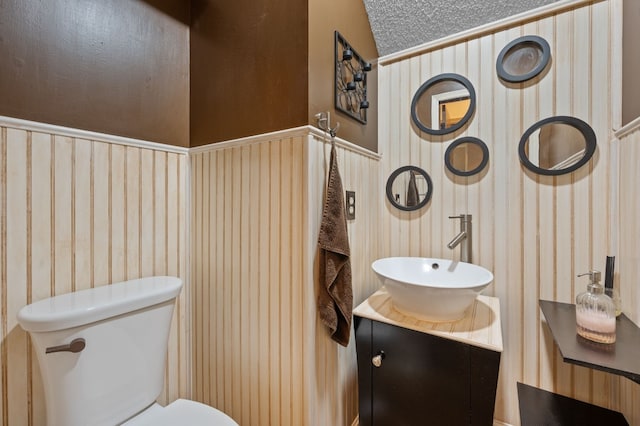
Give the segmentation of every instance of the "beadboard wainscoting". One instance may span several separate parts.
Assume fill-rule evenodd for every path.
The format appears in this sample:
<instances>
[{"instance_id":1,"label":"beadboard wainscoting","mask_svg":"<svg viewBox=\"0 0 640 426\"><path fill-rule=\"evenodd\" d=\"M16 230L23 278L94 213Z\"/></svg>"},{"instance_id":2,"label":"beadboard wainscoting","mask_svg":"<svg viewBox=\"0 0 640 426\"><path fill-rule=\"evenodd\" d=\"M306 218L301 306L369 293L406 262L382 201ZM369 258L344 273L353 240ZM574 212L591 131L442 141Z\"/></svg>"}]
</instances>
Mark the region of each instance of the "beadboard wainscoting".
<instances>
[{"instance_id":1,"label":"beadboard wainscoting","mask_svg":"<svg viewBox=\"0 0 640 426\"><path fill-rule=\"evenodd\" d=\"M316 308L317 281L317 243L331 145L317 131L306 127L193 149L191 157L193 289L194 397L226 412L242 425L318 426L351 424L357 415L357 371L354 338L345 349L332 341L319 321ZM378 252L378 207L382 197L378 156L339 140L337 150L344 189L356 191L356 219L348 222L355 306L380 287L369 266Z\"/></svg>"},{"instance_id":2,"label":"beadboard wainscoting","mask_svg":"<svg viewBox=\"0 0 640 426\"><path fill-rule=\"evenodd\" d=\"M151 275L186 276L187 157L186 150L163 151L160 145L11 119L0 118L0 256L1 358L0 419L2 425L45 425L44 395L36 357L27 334L17 323L16 315L21 306L58 294ZM183 289L175 311L171 331L163 402L190 396L187 292Z\"/></svg>"},{"instance_id":3,"label":"beadboard wainscoting","mask_svg":"<svg viewBox=\"0 0 640 426\"><path fill-rule=\"evenodd\" d=\"M617 155L612 155L613 127L620 127L621 71L621 0L575 2L573 7L520 20L440 44L435 42L404 57L400 55L379 59L379 143L383 181L395 168L408 164L424 168L432 177L434 186L433 198L426 208L412 214L399 211L386 204L381 210L381 256L400 255L458 258L459 250L449 251L445 245L458 233L458 223L447 216L464 213L473 215L473 261L493 271L496 280L484 293L501 298L504 344L495 414L497 420L519 425L517 381L617 410L623 409L631 424L640 424L637 396L632 411L621 402L633 398L625 379L563 362L538 306L539 298L573 303L576 294L584 290L587 282L575 275L593 268L604 270L606 256L617 251L617 164ZM539 120L556 115L572 115L589 123L597 134L598 148L589 163L574 173L555 177L532 174L519 164L518 143L523 132ZM459 73L471 81L477 93L477 108L470 125L449 137L421 134L409 120L412 97L422 83L441 73ZM496 59L504 45L523 35L538 35L550 42L552 59L548 71L530 83L505 84L496 77ZM443 156L450 143L459 136L477 136L489 146L490 156L488 169L468 179L450 174L445 167ZM638 171L630 166L634 160L627 157L633 177L623 195L637 193ZM636 270L626 279L635 280Z\"/></svg>"},{"instance_id":4,"label":"beadboard wainscoting","mask_svg":"<svg viewBox=\"0 0 640 426\"><path fill-rule=\"evenodd\" d=\"M615 282L619 289L623 303L623 309L626 315L640 326L640 252L640 197L638 191L640 180L640 117L615 133L619 141L619 201L618 218L620 225L619 241ZM640 385L628 380L624 380L621 393L622 411L633 426L640 423Z\"/></svg>"}]
</instances>

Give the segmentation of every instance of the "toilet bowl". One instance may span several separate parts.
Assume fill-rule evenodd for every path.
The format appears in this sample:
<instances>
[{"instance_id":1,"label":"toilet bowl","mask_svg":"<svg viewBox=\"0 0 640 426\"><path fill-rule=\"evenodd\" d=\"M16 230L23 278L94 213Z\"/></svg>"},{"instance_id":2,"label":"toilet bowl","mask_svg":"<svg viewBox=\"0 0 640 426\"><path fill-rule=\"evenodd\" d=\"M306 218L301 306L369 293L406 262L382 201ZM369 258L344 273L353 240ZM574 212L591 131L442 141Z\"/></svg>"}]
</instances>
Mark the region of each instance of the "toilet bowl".
<instances>
[{"instance_id":1,"label":"toilet bowl","mask_svg":"<svg viewBox=\"0 0 640 426\"><path fill-rule=\"evenodd\" d=\"M122 425L123 426L177 426L181 425L190 426L239 426L229 416L207 405L193 401L182 399L178 399L164 408L156 403Z\"/></svg>"},{"instance_id":2,"label":"toilet bowl","mask_svg":"<svg viewBox=\"0 0 640 426\"><path fill-rule=\"evenodd\" d=\"M56 296L23 307L18 313L18 323L30 334L42 375L48 426L113 426L117 425L138 426L176 426L238 426L230 417L215 408L193 401L179 399L164 407L155 402L162 391L170 326L176 298L182 289L182 281L175 277L149 277Z\"/></svg>"}]
</instances>

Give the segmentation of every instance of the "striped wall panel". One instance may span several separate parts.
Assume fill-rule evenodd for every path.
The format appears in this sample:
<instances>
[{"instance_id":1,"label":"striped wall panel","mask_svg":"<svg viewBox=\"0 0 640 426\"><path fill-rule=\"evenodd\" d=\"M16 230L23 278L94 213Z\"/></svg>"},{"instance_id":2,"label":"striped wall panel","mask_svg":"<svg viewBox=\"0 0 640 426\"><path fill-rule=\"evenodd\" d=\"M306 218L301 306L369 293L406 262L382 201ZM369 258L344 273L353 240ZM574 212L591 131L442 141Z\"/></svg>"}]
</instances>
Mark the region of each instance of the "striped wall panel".
<instances>
[{"instance_id":1,"label":"striped wall panel","mask_svg":"<svg viewBox=\"0 0 640 426\"><path fill-rule=\"evenodd\" d=\"M328 145L307 132L290 136L276 136L268 140L248 140L230 147L220 143L191 155L193 288L194 398L223 410L243 425L305 425L350 424L357 415L357 392L354 341L345 349L332 342L318 320L315 306L317 274L316 245L321 215L329 152ZM378 161L340 146L338 150L339 164L345 189L355 190L359 209L356 219L348 224L352 253L354 295L357 304L379 287L368 267L377 254L377 215L374 206L379 200Z\"/></svg>"},{"instance_id":2,"label":"striped wall panel","mask_svg":"<svg viewBox=\"0 0 640 426\"><path fill-rule=\"evenodd\" d=\"M351 425L357 414L358 403L357 386L357 368L354 337L352 332L351 341L346 349L329 339L324 327L318 321L314 304L308 315L308 322L314 325L308 337L310 348L307 357L309 365L309 404L306 425L317 426L330 425ZM377 290L380 285L369 265L379 257L379 210L375 207L382 203L383 193L379 175L379 161L374 158L355 153L343 148L337 148L338 162L344 189L356 191L356 219L348 222L354 297L354 308ZM308 174L308 228L310 233L306 255L308 265L313 265L313 282L318 283L316 242L320 226L326 175L330 153L330 145L315 137L310 140L307 162ZM308 303L315 303L315 294L308 296Z\"/></svg>"},{"instance_id":3,"label":"striped wall panel","mask_svg":"<svg viewBox=\"0 0 640 426\"><path fill-rule=\"evenodd\" d=\"M637 195L640 171L640 119L635 120L623 135L619 139L619 209L618 209L620 229L618 255L616 259L617 268L616 284L620 290L624 313L636 323L640 325L640 289L638 285L640 274L640 224L638 220L640 216L640 199ZM620 394L623 411L632 424L640 424L640 386L628 380L624 380Z\"/></svg>"},{"instance_id":4,"label":"striped wall panel","mask_svg":"<svg viewBox=\"0 0 640 426\"><path fill-rule=\"evenodd\" d=\"M42 384L35 354L31 348L28 336L16 322L16 313L22 306L50 296L154 274L186 277L186 211L187 159L185 154L129 146L108 140L91 140L43 130L47 126L39 126L37 131L0 123L0 266L1 356L0 418L3 425L45 425L45 413ZM165 402L189 395L187 323L190 319L184 290L177 305L171 331L165 390L160 399Z\"/></svg>"},{"instance_id":5,"label":"striped wall panel","mask_svg":"<svg viewBox=\"0 0 640 426\"><path fill-rule=\"evenodd\" d=\"M428 207L416 213L399 212L386 203L381 212L381 256L402 255L458 258L459 252L447 250L446 244L457 232L458 221L448 220L449 215L471 213L474 221L473 261L493 271L496 279L488 291L501 300L505 348L502 360L495 416L497 420L519 425L516 382L521 382L619 410L626 395L624 380L615 376L563 363L538 307L539 298L568 302L585 289L586 282L575 275L591 268L604 269L606 256L616 252L617 221L610 206L615 200L615 157L611 153L612 128L620 123L619 108L611 106L620 102L620 91L617 86L620 70L619 44L620 1L588 2L559 13L547 14L510 27L491 30L401 58L381 59L379 71L380 133L381 172L383 181L395 168L409 164L424 168L435 182L433 198ZM520 166L517 150L520 137L535 121L555 115L573 115L590 123L597 135L598 149L591 162L573 174L555 177L537 176ZM467 76L476 89L478 105L470 126L450 137L435 137L417 133L410 123L410 107L413 95L421 84L433 76L446 72L455 72ZM533 84L505 85L496 78L495 61L501 49L514 38L532 34L543 36L551 46L552 62L548 72ZM447 146L459 136L479 136L490 148L490 162L486 173L469 178L456 177L445 169L443 158ZM640 423L635 407L635 422Z\"/></svg>"}]
</instances>

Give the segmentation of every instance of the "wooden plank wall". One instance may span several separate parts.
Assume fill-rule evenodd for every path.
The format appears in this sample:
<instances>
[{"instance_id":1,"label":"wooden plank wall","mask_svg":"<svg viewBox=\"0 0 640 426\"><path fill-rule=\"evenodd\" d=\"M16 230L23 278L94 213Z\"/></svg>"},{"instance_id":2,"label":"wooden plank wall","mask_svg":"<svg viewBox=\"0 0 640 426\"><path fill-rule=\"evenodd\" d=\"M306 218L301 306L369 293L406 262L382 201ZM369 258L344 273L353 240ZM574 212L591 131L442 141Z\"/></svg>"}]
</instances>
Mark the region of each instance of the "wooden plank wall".
<instances>
[{"instance_id":1,"label":"wooden plank wall","mask_svg":"<svg viewBox=\"0 0 640 426\"><path fill-rule=\"evenodd\" d=\"M186 276L186 154L123 145L102 137L87 139L45 130L47 126L38 125L38 130L29 130L27 126L12 126L0 121L0 264L1 356L0 418L3 425L45 425L45 413L42 384L36 358L27 335L17 323L16 314L22 306L50 296L124 280L153 275ZM171 332L164 392L160 399L165 402L189 395L187 322L189 318L186 294L183 290L176 308Z\"/></svg>"},{"instance_id":2,"label":"wooden plank wall","mask_svg":"<svg viewBox=\"0 0 640 426\"><path fill-rule=\"evenodd\" d=\"M620 196L618 209L620 229L618 250L616 283L620 290L625 314L637 324L640 324L640 287L638 283L640 275L640 224L638 220L640 216L640 197L637 196L640 177L640 118L635 120L623 135L619 139L619 155L620 159L619 178L619 192ZM640 424L640 386L628 380L624 380L621 395L623 411L631 424Z\"/></svg>"},{"instance_id":3,"label":"wooden plank wall","mask_svg":"<svg viewBox=\"0 0 640 426\"><path fill-rule=\"evenodd\" d=\"M194 399L222 409L242 425L306 425L351 424L357 413L357 395L355 345L353 340L346 349L337 346L318 322L316 308L316 245L321 215L329 152L327 144L305 131L285 132L271 137L247 138L241 143L219 144L194 152L191 158L192 183L193 327ZM358 217L348 225L352 252L354 303L359 303L379 287L368 266L377 256L377 213L374 207L379 199L377 158L351 151L347 143L338 148L339 165L345 189L356 190Z\"/></svg>"},{"instance_id":4,"label":"wooden plank wall","mask_svg":"<svg viewBox=\"0 0 640 426\"><path fill-rule=\"evenodd\" d=\"M357 364L353 331L347 348L338 345L329 338L324 327L317 319L315 295L309 295L307 303L314 307L307 312L307 321L311 331L307 338L307 345L312 345L307 357L309 369L307 387L310 397L306 422L301 424L313 426L336 425L351 425L357 414L358 405L357 382ZM337 151L339 168L345 190L356 191L356 219L348 222L355 307L380 288L380 283L369 265L379 257L379 207L385 195L381 189L379 156L356 153L338 146ZM307 242L308 248L305 255L307 264L314 267L308 274L308 280L313 273L313 282L318 283L316 242L321 221L321 214L324 203L324 193L331 146L318 138L313 138L309 141L308 168L308 227L310 234Z\"/></svg>"},{"instance_id":5,"label":"wooden plank wall","mask_svg":"<svg viewBox=\"0 0 640 426\"><path fill-rule=\"evenodd\" d=\"M393 209L388 203L382 208L381 256L403 255L457 258L460 252L447 250L446 244L458 231L458 222L448 219L449 215L468 213L474 215L473 261L493 271L496 278L486 293L500 297L505 347L502 359L495 419L519 425L516 382L521 382L615 409L620 410L625 388L618 377L563 363L538 307L538 298L572 303L577 293L585 290L587 282L575 275L593 268L604 270L606 256L616 252L615 221L610 206L615 200L614 158L611 153L612 127L620 125L618 82L620 78L620 39L621 5L619 0L584 2L577 7L446 44L403 58L380 59L379 78L380 126L379 145L383 180L396 168L409 164L424 168L435 182L433 198L428 207L416 213L406 213ZM572 115L587 121L596 132L599 147L590 163L573 174L555 177L537 176L520 166L517 150L520 137L535 121L555 115ZM433 137L418 132L410 123L410 107L413 95L421 84L430 78L443 72L454 72L466 76L476 88L478 106L470 126L450 137ZM551 46L552 62L548 72L532 84L507 85L496 78L495 61L502 48L514 38L531 34L543 36ZM445 149L455 138L468 135L481 138L490 148L490 161L487 171L472 178L457 178L446 170L443 160ZM639 423L636 400L634 423Z\"/></svg>"}]
</instances>

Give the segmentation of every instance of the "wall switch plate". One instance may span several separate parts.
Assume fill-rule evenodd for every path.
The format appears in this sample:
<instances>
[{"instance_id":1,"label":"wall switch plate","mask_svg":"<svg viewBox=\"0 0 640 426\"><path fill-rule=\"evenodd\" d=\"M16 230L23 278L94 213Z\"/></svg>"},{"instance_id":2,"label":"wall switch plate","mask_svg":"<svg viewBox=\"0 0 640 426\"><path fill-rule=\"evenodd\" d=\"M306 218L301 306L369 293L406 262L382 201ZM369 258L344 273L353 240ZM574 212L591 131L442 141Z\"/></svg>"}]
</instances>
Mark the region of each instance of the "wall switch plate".
<instances>
[{"instance_id":1,"label":"wall switch plate","mask_svg":"<svg viewBox=\"0 0 640 426\"><path fill-rule=\"evenodd\" d=\"M349 220L354 220L355 218L355 191L346 191L346 218Z\"/></svg>"}]
</instances>

